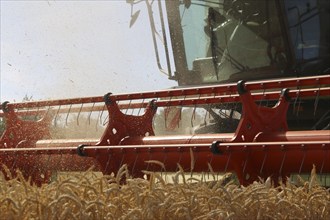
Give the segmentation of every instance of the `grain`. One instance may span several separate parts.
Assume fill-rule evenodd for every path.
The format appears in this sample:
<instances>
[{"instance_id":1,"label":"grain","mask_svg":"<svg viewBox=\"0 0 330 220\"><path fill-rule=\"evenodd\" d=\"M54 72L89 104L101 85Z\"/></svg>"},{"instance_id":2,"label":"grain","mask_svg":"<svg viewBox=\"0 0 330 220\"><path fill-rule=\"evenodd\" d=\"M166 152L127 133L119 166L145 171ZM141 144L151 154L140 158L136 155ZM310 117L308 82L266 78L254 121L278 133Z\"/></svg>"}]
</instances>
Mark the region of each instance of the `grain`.
<instances>
[{"instance_id":1,"label":"grain","mask_svg":"<svg viewBox=\"0 0 330 220\"><path fill-rule=\"evenodd\" d=\"M186 179L182 167L178 164L178 172L173 175L173 183L165 181L160 174L150 171L142 171L150 178L146 179L138 178L134 179L130 177L127 166L123 165L118 171L116 175L95 176L91 179L87 176L93 176L91 170L83 173L77 173L60 177L49 184L45 184L39 187L33 185L18 172L16 176L7 180L3 177L9 173L0 174L0 219L148 219L330 219L330 191L320 186L317 181L316 167L312 169L310 181L301 180L298 186L289 181L274 188L269 177L265 181L261 180L245 187L236 184L232 181L226 182L222 179L211 182L206 182L199 175ZM163 167L165 165L154 160L149 162Z\"/></svg>"}]
</instances>

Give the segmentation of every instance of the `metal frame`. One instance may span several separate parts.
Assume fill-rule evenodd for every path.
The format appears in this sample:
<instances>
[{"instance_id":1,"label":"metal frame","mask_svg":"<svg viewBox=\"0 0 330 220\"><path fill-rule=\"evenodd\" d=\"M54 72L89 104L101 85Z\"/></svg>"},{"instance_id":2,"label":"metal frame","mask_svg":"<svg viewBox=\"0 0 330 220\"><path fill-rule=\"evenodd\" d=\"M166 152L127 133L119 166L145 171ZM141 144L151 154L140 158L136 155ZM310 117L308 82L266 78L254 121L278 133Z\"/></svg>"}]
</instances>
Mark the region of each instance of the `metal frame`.
<instances>
[{"instance_id":1,"label":"metal frame","mask_svg":"<svg viewBox=\"0 0 330 220\"><path fill-rule=\"evenodd\" d=\"M330 173L329 152L329 131L287 131L286 116L290 98L330 97L330 76L315 77L293 78L279 81L271 80L246 83L242 81L236 84L221 85L214 87L209 86L138 93L113 95L109 93L102 97L95 97L60 100L19 103L3 103L1 108L6 121L6 129L0 140L0 162L6 165L14 173L17 167L27 176L32 176L33 181L39 184L46 181L52 170L85 170L92 164L104 173L116 172L122 164L127 163L133 176L141 177L143 169L160 170L156 167L144 162L150 160L158 160L166 164L166 171L177 171L177 162L187 171L209 171L208 162L216 172L224 172L231 171L236 173L241 183L246 185L260 177L272 176L275 182L279 177L283 179L291 173L298 173L310 171L312 164L316 164L323 173ZM163 136L154 136L152 121L157 107L204 105L208 103L229 103L241 101L243 110L241 119L235 133ZM74 104L81 104L79 111L89 111L100 110L100 106L82 108L82 104L104 102L109 115L109 122L103 136L98 140L86 141L80 140L45 140L49 134L49 122L54 115L44 110L44 117L38 121L22 120L19 115L38 113L48 106L59 106L56 112L65 111L61 106L69 106L68 112L77 111L70 107ZM146 109L142 115L127 115L122 112L122 108L141 108ZM270 100L278 99L278 103L272 107L260 106L254 102L265 99ZM278 90L286 87L294 88L290 89ZM44 178L39 178L42 172ZM37 167L44 167L40 171ZM137 102L133 100L143 100Z\"/></svg>"}]
</instances>

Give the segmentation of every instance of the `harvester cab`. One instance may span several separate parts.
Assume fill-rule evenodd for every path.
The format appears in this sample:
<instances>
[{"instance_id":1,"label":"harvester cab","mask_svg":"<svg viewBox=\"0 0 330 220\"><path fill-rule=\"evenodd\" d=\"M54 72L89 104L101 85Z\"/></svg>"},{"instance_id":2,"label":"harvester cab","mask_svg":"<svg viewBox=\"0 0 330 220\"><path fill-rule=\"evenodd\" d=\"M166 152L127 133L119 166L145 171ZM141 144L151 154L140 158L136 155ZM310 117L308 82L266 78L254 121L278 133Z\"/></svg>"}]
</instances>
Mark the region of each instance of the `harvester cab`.
<instances>
[{"instance_id":1,"label":"harvester cab","mask_svg":"<svg viewBox=\"0 0 330 220\"><path fill-rule=\"evenodd\" d=\"M162 5L161 1L146 1L148 9L158 65L161 52L157 46L156 38L161 35L155 30L162 30L162 44L164 48L164 56L167 68L159 67L163 73L165 68L170 79L178 81L178 87L184 87L206 85L213 85L236 82L240 80L250 81L257 80L281 79L285 78L324 75L329 74L330 68L330 41L329 35L330 5L329 1L297 1L275 0L265 1L243 0L224 0L214 1L184 0L182 1L166 1ZM329 100L321 99L318 114L314 109L314 103L304 101L299 111L303 119L290 115L288 121L291 129L309 129L313 128L322 129L329 127L329 116L328 110ZM232 111L234 106L228 107L218 106L216 111L212 108L208 110L212 117L212 121L222 121L216 125L212 123L207 128L196 129L192 132L229 132L236 129L237 119L233 118L233 114L240 115L239 111ZM160 15L158 20L159 28L156 24L156 15ZM322 117L328 121L317 121ZM224 115L231 120L224 120Z\"/></svg>"},{"instance_id":2,"label":"harvester cab","mask_svg":"<svg viewBox=\"0 0 330 220\"><path fill-rule=\"evenodd\" d=\"M329 12L330 2L323 0L305 0L301 1L275 0L262 1L244 0L224 0L214 1L185 0L181 1L157 1L147 2L148 9L152 31L155 39L162 35L156 31L162 29L163 37L162 41L167 60L166 64L170 64L174 60L175 70L171 72L172 66L168 66L167 70L170 79L177 80L179 86L191 85L214 84L244 80L250 81L264 79L320 75L329 73L329 22L330 16ZM159 28L156 22L156 14L159 15ZM155 47L157 58L159 58L158 48Z\"/></svg>"},{"instance_id":3,"label":"harvester cab","mask_svg":"<svg viewBox=\"0 0 330 220\"><path fill-rule=\"evenodd\" d=\"M140 11L134 11L134 5L145 2L148 10L157 64L160 70L168 75L169 79L178 81L178 86L170 89L146 92L122 94L107 93L103 96L16 103L2 102L0 115L5 121L5 128L0 139L0 161L7 176L14 175L17 169L38 184L48 182L56 172L82 171L93 165L95 170L108 174L119 171L123 164L133 177L142 177L149 172L207 172L213 174L230 172L235 173L240 183L245 185L261 178L272 177L275 183L295 174L309 173L315 164L323 184L330 185L330 132L329 128L330 80L329 2L325 0L272 0L264 1L242 0L209 0L205 1L193 0L153 1L145 0L129 0L132 10L130 27L137 23ZM89 134L95 129L102 132L97 138L66 137L58 128L68 128L72 122L77 125L72 132L79 133L82 125L91 124ZM164 49L160 50L160 41Z\"/></svg>"}]
</instances>

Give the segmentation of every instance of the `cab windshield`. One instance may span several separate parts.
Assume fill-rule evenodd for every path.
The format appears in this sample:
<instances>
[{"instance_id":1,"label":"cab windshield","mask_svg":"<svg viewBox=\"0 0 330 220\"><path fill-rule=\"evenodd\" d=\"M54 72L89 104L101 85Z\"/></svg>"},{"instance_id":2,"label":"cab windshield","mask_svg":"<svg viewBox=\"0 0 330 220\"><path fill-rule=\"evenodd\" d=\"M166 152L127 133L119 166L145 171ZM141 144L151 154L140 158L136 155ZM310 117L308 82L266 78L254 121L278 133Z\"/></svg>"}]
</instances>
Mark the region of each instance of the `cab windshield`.
<instances>
[{"instance_id":1,"label":"cab windshield","mask_svg":"<svg viewBox=\"0 0 330 220\"><path fill-rule=\"evenodd\" d=\"M282 34L277 7L274 1L261 1L249 0L243 1L211 0L207 1L193 0L186 4L180 4L180 10L181 22L188 69L199 74L201 83L209 83L229 80L234 74L238 74L265 67L273 69L273 72L281 72L287 67L287 53L285 49L283 33Z\"/></svg>"},{"instance_id":2,"label":"cab windshield","mask_svg":"<svg viewBox=\"0 0 330 220\"><path fill-rule=\"evenodd\" d=\"M296 62L296 70L300 75L321 74L329 74L330 68L330 27L329 23L330 19L330 0L291 0L289 1L285 1L285 9L288 22L288 28L290 36L290 39Z\"/></svg>"}]
</instances>

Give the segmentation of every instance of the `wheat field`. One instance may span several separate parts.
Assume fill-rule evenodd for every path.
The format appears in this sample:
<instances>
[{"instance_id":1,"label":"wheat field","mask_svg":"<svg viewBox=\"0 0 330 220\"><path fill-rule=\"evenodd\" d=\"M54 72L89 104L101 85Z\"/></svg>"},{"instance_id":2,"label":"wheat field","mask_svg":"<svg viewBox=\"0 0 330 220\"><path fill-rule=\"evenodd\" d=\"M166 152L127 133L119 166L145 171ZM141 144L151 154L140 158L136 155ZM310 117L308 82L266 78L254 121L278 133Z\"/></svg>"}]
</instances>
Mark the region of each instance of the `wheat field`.
<instances>
[{"instance_id":1,"label":"wheat field","mask_svg":"<svg viewBox=\"0 0 330 220\"><path fill-rule=\"evenodd\" d=\"M208 182L193 176L187 179L181 169L171 177L171 181L167 181L161 174L148 171L143 171L149 175L149 179L130 178L126 164L119 169L116 175L95 175L90 171L61 176L50 183L38 187L31 185L29 181L24 179L18 170L16 178L5 179L5 175L10 176L9 172L0 173L0 219L106 219L213 219L330 219L330 190L320 186L317 181L315 167L311 173L310 181L299 180L295 185L289 181L276 187L272 186L270 179L257 181L246 187L238 185L233 181L225 182L224 179Z\"/></svg>"}]
</instances>

